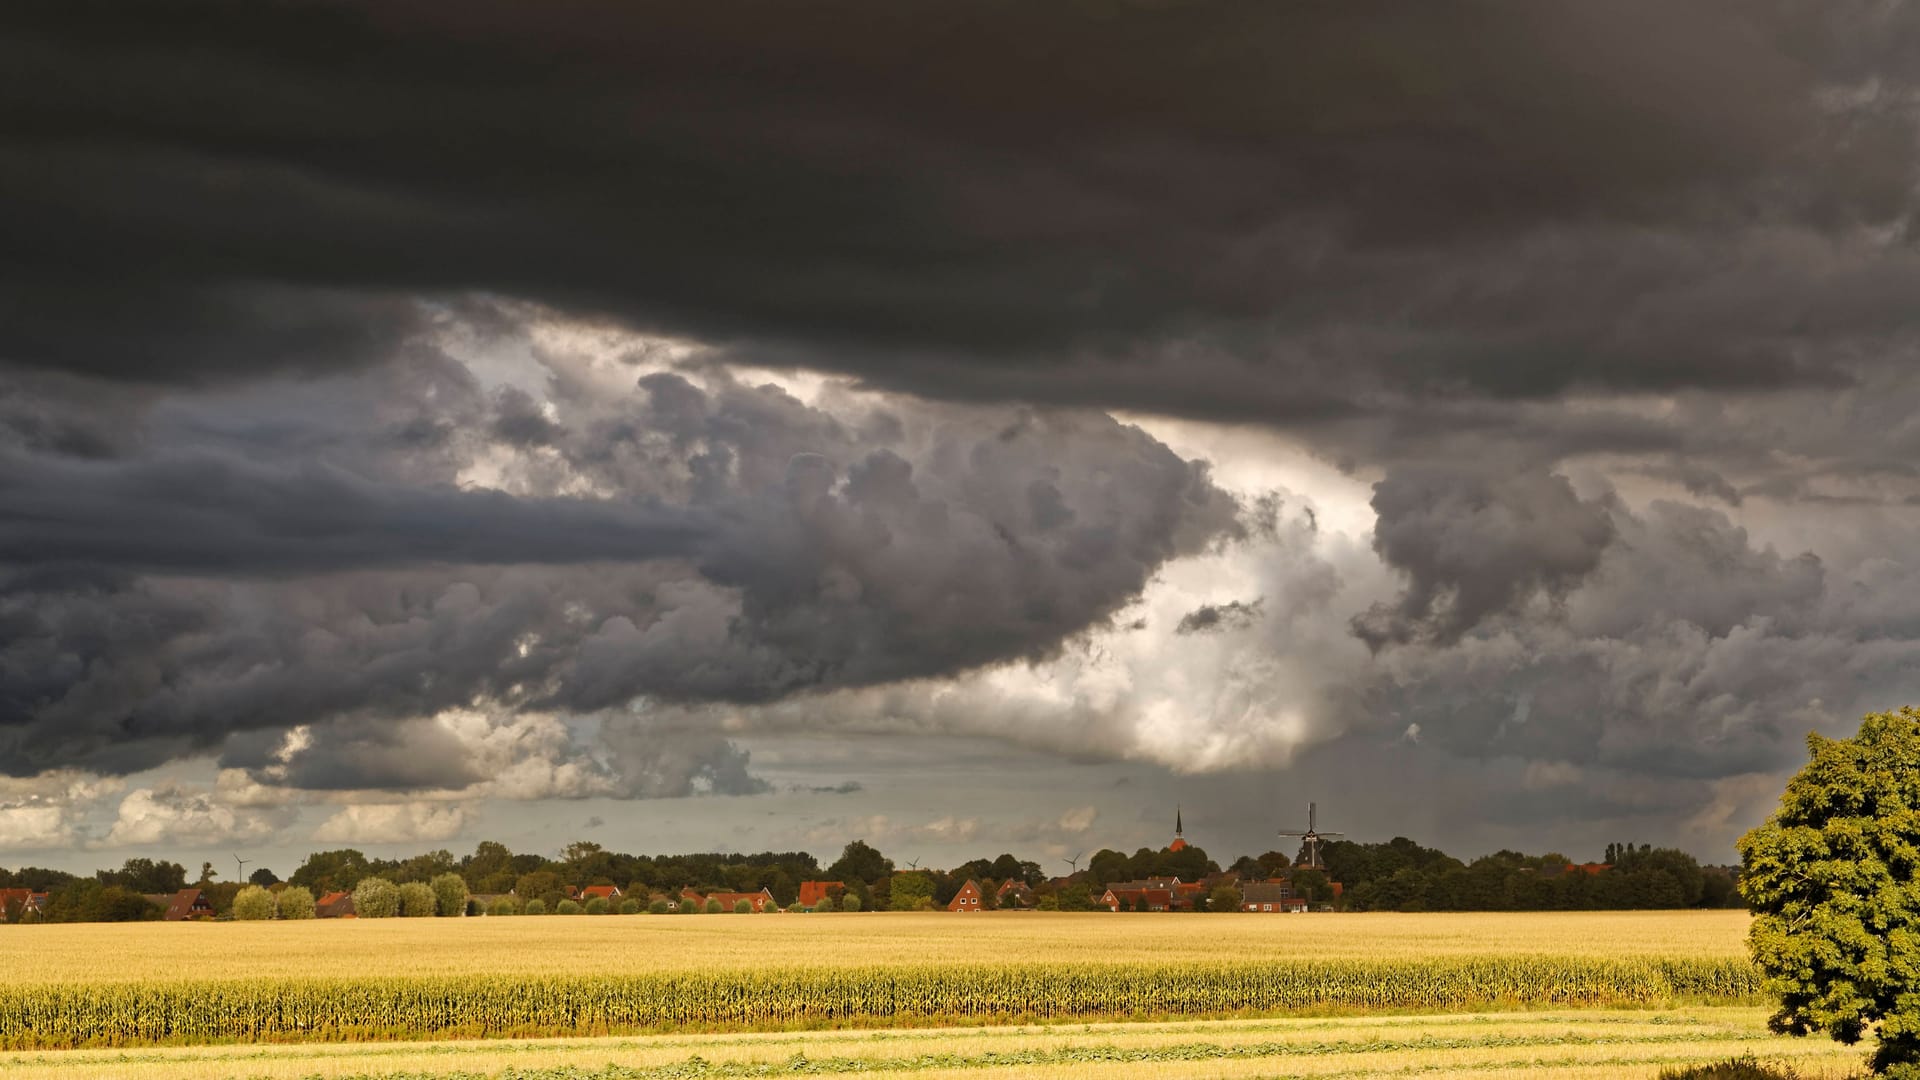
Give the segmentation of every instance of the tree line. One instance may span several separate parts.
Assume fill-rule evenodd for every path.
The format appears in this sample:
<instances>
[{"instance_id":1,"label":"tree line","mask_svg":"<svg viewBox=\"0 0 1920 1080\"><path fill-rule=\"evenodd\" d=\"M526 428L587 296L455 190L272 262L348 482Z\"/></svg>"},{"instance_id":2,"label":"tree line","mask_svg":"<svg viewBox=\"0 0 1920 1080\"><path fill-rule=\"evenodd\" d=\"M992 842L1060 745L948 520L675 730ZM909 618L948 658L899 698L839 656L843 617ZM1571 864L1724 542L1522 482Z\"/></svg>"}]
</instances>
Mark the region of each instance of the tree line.
<instances>
[{"instance_id":1,"label":"tree line","mask_svg":"<svg viewBox=\"0 0 1920 1080\"><path fill-rule=\"evenodd\" d=\"M313 852L283 880L269 868L256 868L245 881L227 881L207 862L193 880L221 916L303 917L304 900L335 892L356 893L368 880L380 883L367 914L456 914L454 895L488 897L513 894L516 910L562 912L570 888L616 884L635 910L652 910L656 901L692 892L768 892L782 910L795 904L802 881L842 882L831 898L837 910L927 910L945 907L969 879L981 884L990 908L1000 885L1012 879L1028 887L1042 910L1094 910L1110 883L1173 876L1189 883L1228 870L1244 882L1284 879L1313 904L1357 911L1500 911L1741 906L1736 869L1702 866L1684 851L1611 843L1599 864L1577 864L1563 856L1501 851L1466 862L1400 836L1384 843L1322 842L1324 871L1301 869L1282 851L1242 856L1223 867L1199 847L1097 851L1072 873L1050 878L1039 864L1005 853L944 869L901 867L869 844L855 840L826 866L807 852L630 854L579 840L553 856L514 852L496 841L484 841L465 857L440 849L398 859L374 858L352 847ZM147 897L185 889L191 876L181 863L138 858L88 877L37 867L0 868L0 889L23 888L50 894L42 919L61 922L157 920L164 910ZM255 896L236 913L235 902L250 885L269 900ZM1235 890L1229 882L1212 906L1229 907ZM260 916L262 902L276 906Z\"/></svg>"}]
</instances>

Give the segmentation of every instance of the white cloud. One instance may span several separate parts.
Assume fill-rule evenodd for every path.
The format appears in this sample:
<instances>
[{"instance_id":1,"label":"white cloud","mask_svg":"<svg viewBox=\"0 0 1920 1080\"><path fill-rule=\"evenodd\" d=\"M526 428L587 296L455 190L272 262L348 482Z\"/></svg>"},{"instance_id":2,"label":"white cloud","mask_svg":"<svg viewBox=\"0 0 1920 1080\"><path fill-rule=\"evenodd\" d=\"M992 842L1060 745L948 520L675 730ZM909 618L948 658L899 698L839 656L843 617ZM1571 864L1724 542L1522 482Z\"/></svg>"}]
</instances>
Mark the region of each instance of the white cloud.
<instances>
[{"instance_id":1,"label":"white cloud","mask_svg":"<svg viewBox=\"0 0 1920 1080\"><path fill-rule=\"evenodd\" d=\"M173 842L204 844L262 840L272 836L285 823L286 815L226 802L217 791L201 791L177 783L130 791L119 805L117 818L100 845L106 847L147 846Z\"/></svg>"},{"instance_id":2,"label":"white cloud","mask_svg":"<svg viewBox=\"0 0 1920 1080\"><path fill-rule=\"evenodd\" d=\"M1098 815L1097 809L1093 806L1089 805L1070 809L1061 815L1057 823L1058 829L1063 832L1073 834L1085 833L1091 828Z\"/></svg>"},{"instance_id":3,"label":"white cloud","mask_svg":"<svg viewBox=\"0 0 1920 1080\"><path fill-rule=\"evenodd\" d=\"M410 802L402 803L353 805L344 807L321 824L312 835L313 841L334 843L394 844L421 841L443 841L456 836L467 824L467 813L464 807L440 803Z\"/></svg>"},{"instance_id":4,"label":"white cloud","mask_svg":"<svg viewBox=\"0 0 1920 1080\"><path fill-rule=\"evenodd\" d=\"M0 851L22 851L72 847L78 838L63 807L50 804L21 804L10 806L0 806Z\"/></svg>"}]
</instances>

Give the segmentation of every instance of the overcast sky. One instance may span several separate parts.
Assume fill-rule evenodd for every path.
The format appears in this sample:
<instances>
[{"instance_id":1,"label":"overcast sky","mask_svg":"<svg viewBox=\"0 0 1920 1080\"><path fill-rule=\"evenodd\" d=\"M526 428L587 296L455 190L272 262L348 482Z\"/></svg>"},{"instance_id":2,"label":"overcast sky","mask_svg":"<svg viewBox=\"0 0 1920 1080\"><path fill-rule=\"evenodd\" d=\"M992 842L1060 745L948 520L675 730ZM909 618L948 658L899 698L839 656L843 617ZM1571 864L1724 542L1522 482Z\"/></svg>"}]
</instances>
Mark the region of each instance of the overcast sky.
<instances>
[{"instance_id":1,"label":"overcast sky","mask_svg":"<svg viewBox=\"0 0 1920 1080\"><path fill-rule=\"evenodd\" d=\"M222 862L236 850L287 874L314 847L555 850L576 837L631 851L837 849L853 838L936 866L1005 850L1048 863L1091 849L1166 843L1177 803L1193 840L1218 856L1265 850L1317 800L1323 824L1366 840L1405 834L1467 857L1507 846L1593 858L1612 839L1673 844L1717 862L1773 802L1812 730L1849 733L1863 712L1920 701L1920 261L1914 241L1920 14L1904 0L1353 0L795 0L783 4L393 0L324 4L24 1L0 12L0 864L94 867L139 855Z\"/></svg>"}]
</instances>

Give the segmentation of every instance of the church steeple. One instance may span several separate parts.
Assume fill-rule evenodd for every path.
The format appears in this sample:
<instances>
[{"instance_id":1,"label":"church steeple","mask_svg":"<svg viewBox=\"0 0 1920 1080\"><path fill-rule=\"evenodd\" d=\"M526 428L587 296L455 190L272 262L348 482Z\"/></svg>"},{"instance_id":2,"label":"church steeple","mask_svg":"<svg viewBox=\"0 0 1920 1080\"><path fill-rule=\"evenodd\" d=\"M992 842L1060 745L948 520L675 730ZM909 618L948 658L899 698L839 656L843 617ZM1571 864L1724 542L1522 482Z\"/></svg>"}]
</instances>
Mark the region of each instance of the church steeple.
<instances>
[{"instance_id":1,"label":"church steeple","mask_svg":"<svg viewBox=\"0 0 1920 1080\"><path fill-rule=\"evenodd\" d=\"M1176 822L1175 837L1167 849L1172 852L1181 852L1188 846L1183 836L1183 824L1181 810L1177 803L1176 808Z\"/></svg>"},{"instance_id":2,"label":"church steeple","mask_svg":"<svg viewBox=\"0 0 1920 1080\"><path fill-rule=\"evenodd\" d=\"M1181 810L1177 803L1176 810L1176 838L1183 837L1183 832Z\"/></svg>"}]
</instances>

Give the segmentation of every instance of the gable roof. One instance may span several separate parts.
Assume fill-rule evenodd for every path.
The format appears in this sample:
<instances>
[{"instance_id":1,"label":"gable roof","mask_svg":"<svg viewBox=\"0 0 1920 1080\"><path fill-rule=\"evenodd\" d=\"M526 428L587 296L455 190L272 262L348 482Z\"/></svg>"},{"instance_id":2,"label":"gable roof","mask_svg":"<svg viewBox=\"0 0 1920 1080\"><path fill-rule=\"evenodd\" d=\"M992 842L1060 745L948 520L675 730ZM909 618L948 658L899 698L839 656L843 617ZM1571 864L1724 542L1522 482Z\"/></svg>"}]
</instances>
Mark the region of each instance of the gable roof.
<instances>
[{"instance_id":1,"label":"gable roof","mask_svg":"<svg viewBox=\"0 0 1920 1080\"><path fill-rule=\"evenodd\" d=\"M1290 885L1282 883L1260 882L1262 883L1248 883L1241 888L1243 901L1247 903L1275 903L1295 899Z\"/></svg>"},{"instance_id":2,"label":"gable roof","mask_svg":"<svg viewBox=\"0 0 1920 1080\"><path fill-rule=\"evenodd\" d=\"M316 916L320 918L338 918L357 917L357 911L350 892L342 891L325 893L316 903Z\"/></svg>"},{"instance_id":3,"label":"gable roof","mask_svg":"<svg viewBox=\"0 0 1920 1080\"><path fill-rule=\"evenodd\" d=\"M186 888L179 891L174 895L165 912L164 919L170 921L180 921L190 919L197 915L211 914L212 906L205 898L201 889L195 888Z\"/></svg>"},{"instance_id":4,"label":"gable roof","mask_svg":"<svg viewBox=\"0 0 1920 1080\"><path fill-rule=\"evenodd\" d=\"M961 888L947 906L947 911L982 911L983 894L976 880L969 879Z\"/></svg>"},{"instance_id":5,"label":"gable roof","mask_svg":"<svg viewBox=\"0 0 1920 1080\"><path fill-rule=\"evenodd\" d=\"M580 891L580 897L589 899L594 898L604 898L609 899L624 895L616 885L590 885Z\"/></svg>"}]
</instances>

